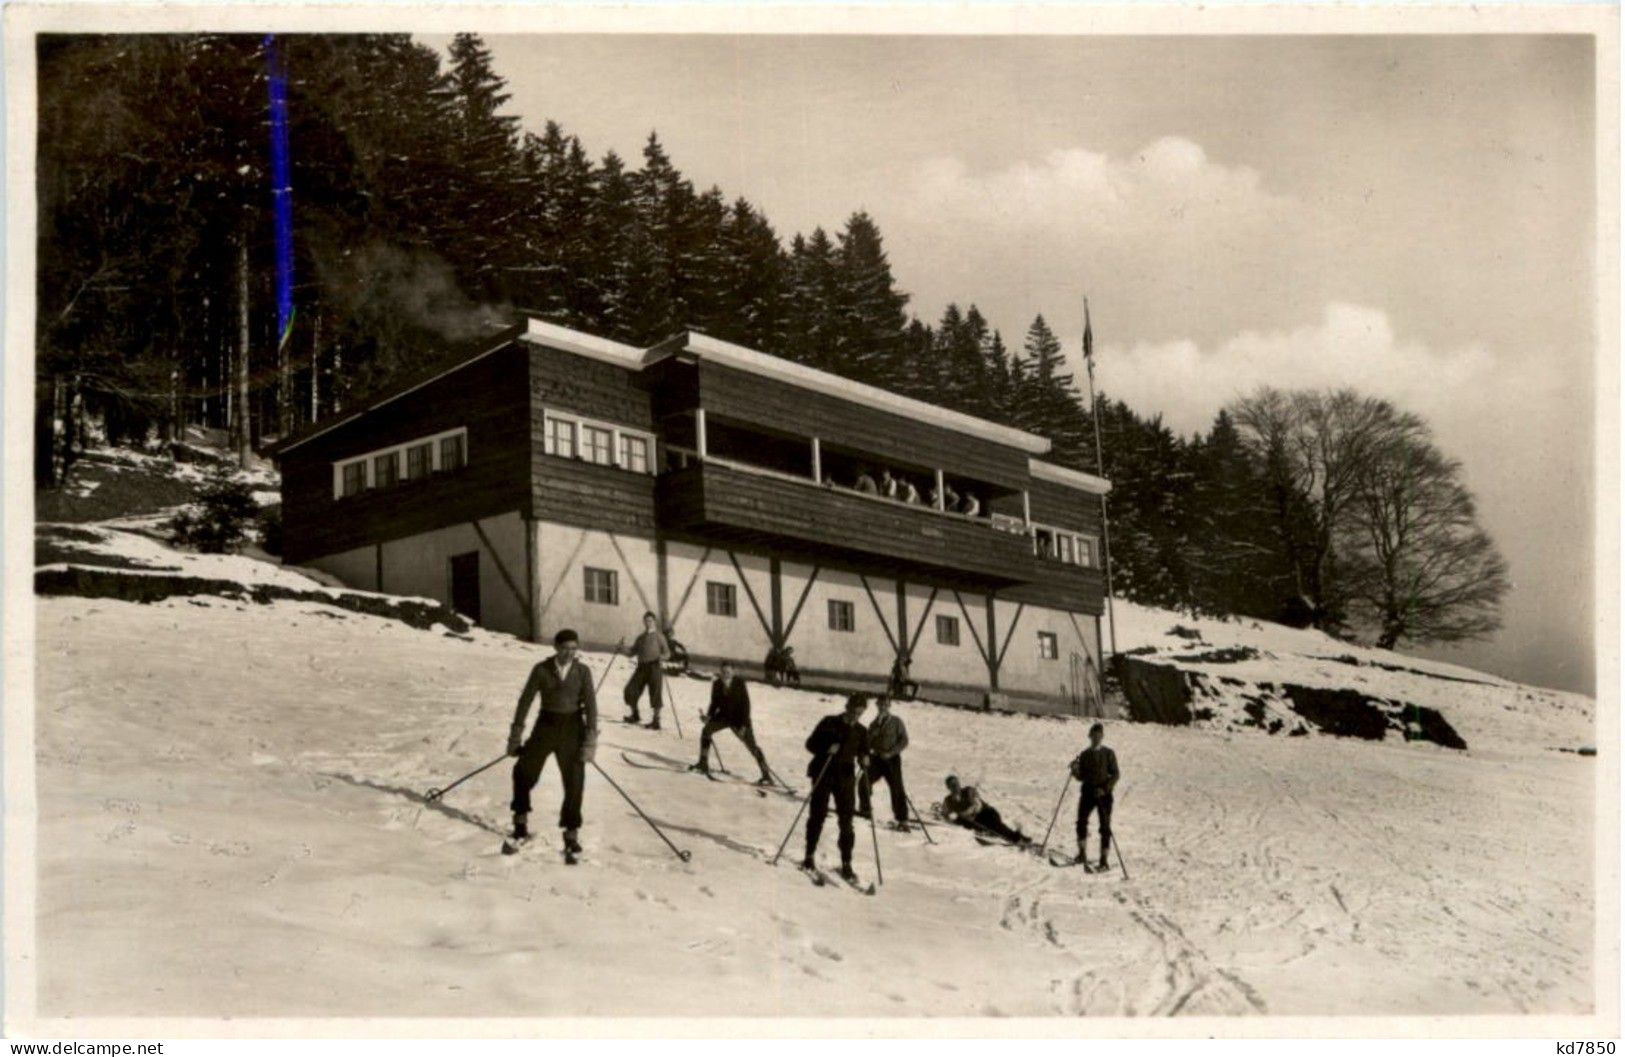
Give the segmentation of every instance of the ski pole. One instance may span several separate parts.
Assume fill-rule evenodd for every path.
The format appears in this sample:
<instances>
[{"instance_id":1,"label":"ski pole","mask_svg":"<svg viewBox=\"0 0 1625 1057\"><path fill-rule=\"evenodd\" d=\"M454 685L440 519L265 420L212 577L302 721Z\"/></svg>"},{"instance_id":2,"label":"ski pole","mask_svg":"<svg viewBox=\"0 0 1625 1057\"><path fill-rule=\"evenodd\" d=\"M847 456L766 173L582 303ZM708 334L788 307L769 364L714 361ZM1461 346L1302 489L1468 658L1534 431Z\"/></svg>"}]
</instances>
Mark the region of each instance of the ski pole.
<instances>
[{"instance_id":1,"label":"ski pole","mask_svg":"<svg viewBox=\"0 0 1625 1057\"><path fill-rule=\"evenodd\" d=\"M625 641L624 636L618 641L614 651L604 670L599 676L594 688L594 699L601 688L603 682L612 667L615 660L621 656Z\"/></svg>"},{"instance_id":2,"label":"ski pole","mask_svg":"<svg viewBox=\"0 0 1625 1057\"><path fill-rule=\"evenodd\" d=\"M724 773L731 773L727 769L720 750L719 739L713 738L709 744L709 750L715 754L718 767L718 769ZM703 720L704 716L703 710L700 714ZM702 741L704 736L702 729Z\"/></svg>"},{"instance_id":3,"label":"ski pole","mask_svg":"<svg viewBox=\"0 0 1625 1057\"><path fill-rule=\"evenodd\" d=\"M430 803L438 801L445 793L508 758L508 753L504 753L478 768L459 778L443 788L431 788L424 795L425 802Z\"/></svg>"},{"instance_id":4,"label":"ski pole","mask_svg":"<svg viewBox=\"0 0 1625 1057\"><path fill-rule=\"evenodd\" d=\"M913 803L911 798L905 794L905 799L910 809L914 814L916 822L920 825L922 832L926 837L928 843L935 844L935 841L930 836L928 828L924 822L922 817Z\"/></svg>"},{"instance_id":5,"label":"ski pole","mask_svg":"<svg viewBox=\"0 0 1625 1057\"><path fill-rule=\"evenodd\" d=\"M1129 881L1129 875L1124 863L1119 842L1114 833L1113 840L1113 848L1116 853L1125 881Z\"/></svg>"},{"instance_id":6,"label":"ski pole","mask_svg":"<svg viewBox=\"0 0 1625 1057\"><path fill-rule=\"evenodd\" d=\"M835 758L835 754L830 754L815 780L807 796L803 798L800 806L784 838L769 865L775 865L781 856L802 814L810 802L811 797Z\"/></svg>"},{"instance_id":7,"label":"ski pole","mask_svg":"<svg viewBox=\"0 0 1625 1057\"><path fill-rule=\"evenodd\" d=\"M1060 810L1073 777L1069 769L1061 794L1057 802L1051 822L1037 853L1040 857L1044 856L1048 840L1058 819Z\"/></svg>"},{"instance_id":8,"label":"ski pole","mask_svg":"<svg viewBox=\"0 0 1625 1057\"><path fill-rule=\"evenodd\" d=\"M633 808L636 812L656 833L681 861L689 862L691 858L691 852L677 848L661 829L618 784L604 770L594 759L591 764Z\"/></svg>"},{"instance_id":9,"label":"ski pole","mask_svg":"<svg viewBox=\"0 0 1625 1057\"><path fill-rule=\"evenodd\" d=\"M874 816L875 812L871 809L869 817L877 876L876 881L877 886L883 885L883 874L881 863L876 824Z\"/></svg>"}]
</instances>

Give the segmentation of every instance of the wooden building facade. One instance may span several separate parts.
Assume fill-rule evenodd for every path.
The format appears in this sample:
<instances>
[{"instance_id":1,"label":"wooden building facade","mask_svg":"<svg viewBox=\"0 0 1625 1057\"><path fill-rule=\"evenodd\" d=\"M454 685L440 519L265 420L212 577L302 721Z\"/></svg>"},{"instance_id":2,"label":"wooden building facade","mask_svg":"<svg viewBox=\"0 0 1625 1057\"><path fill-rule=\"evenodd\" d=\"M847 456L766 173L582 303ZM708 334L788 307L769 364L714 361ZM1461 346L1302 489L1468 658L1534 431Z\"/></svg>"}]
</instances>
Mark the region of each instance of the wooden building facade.
<instances>
[{"instance_id":1,"label":"wooden building facade","mask_svg":"<svg viewBox=\"0 0 1625 1057\"><path fill-rule=\"evenodd\" d=\"M901 658L923 697L1076 714L1098 707L1101 637L1100 503L1107 481L1043 461L1049 442L1034 435L890 393L689 331L643 350L533 319L361 407L318 424L279 445L286 561L325 569L353 587L440 599L491 628L546 643L558 627L575 627L587 648L608 648L637 632L643 611L654 611L701 665L725 659L759 673L771 652L790 649L804 682L881 690ZM882 487L889 474L898 497L858 490L861 477Z\"/></svg>"}]
</instances>

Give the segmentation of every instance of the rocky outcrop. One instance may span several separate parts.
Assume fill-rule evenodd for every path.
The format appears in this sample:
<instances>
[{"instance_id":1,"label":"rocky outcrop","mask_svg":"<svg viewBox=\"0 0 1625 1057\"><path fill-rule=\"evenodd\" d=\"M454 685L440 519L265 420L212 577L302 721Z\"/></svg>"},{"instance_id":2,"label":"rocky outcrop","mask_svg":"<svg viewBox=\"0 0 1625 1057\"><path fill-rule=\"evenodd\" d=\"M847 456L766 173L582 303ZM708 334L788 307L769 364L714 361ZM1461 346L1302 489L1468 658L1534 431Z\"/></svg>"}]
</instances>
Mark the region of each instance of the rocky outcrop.
<instances>
[{"instance_id":1,"label":"rocky outcrop","mask_svg":"<svg viewBox=\"0 0 1625 1057\"><path fill-rule=\"evenodd\" d=\"M1193 715L1190 705L1192 697L1190 685L1184 672L1177 668L1124 655L1120 660L1119 674L1130 720L1137 722L1150 722L1182 726L1191 724Z\"/></svg>"}]
</instances>

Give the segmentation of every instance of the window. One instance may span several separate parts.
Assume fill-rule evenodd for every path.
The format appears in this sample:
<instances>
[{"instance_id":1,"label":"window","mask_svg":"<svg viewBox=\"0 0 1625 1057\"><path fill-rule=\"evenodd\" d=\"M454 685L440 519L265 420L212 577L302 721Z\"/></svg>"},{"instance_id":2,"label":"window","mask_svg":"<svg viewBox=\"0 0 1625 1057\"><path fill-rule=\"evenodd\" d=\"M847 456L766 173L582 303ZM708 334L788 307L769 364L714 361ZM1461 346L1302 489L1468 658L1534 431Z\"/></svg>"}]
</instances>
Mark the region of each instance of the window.
<instances>
[{"instance_id":1,"label":"window","mask_svg":"<svg viewBox=\"0 0 1625 1057\"><path fill-rule=\"evenodd\" d=\"M1075 537L1063 533L1058 538L1060 560L1070 564L1074 562L1074 549Z\"/></svg>"},{"instance_id":2,"label":"window","mask_svg":"<svg viewBox=\"0 0 1625 1057\"><path fill-rule=\"evenodd\" d=\"M828 604L829 620L829 625L832 630L847 632L855 631L855 611L852 602L836 600L830 600Z\"/></svg>"},{"instance_id":3,"label":"window","mask_svg":"<svg viewBox=\"0 0 1625 1057\"><path fill-rule=\"evenodd\" d=\"M438 468L441 471L451 471L463 467L466 463L465 438L462 433L445 437L440 440L440 464Z\"/></svg>"},{"instance_id":4,"label":"window","mask_svg":"<svg viewBox=\"0 0 1625 1057\"><path fill-rule=\"evenodd\" d=\"M939 644L957 647L960 643L959 626L958 618L939 614L936 618L936 637Z\"/></svg>"},{"instance_id":5,"label":"window","mask_svg":"<svg viewBox=\"0 0 1625 1057\"><path fill-rule=\"evenodd\" d=\"M354 496L370 489L390 488L405 480L425 479L437 470L454 470L466 464L466 429L460 427L370 452L333 464L333 494L336 499Z\"/></svg>"},{"instance_id":6,"label":"window","mask_svg":"<svg viewBox=\"0 0 1625 1057\"><path fill-rule=\"evenodd\" d=\"M1092 538L1079 536L1077 542L1077 565L1092 568L1096 567L1095 552L1095 542Z\"/></svg>"},{"instance_id":7,"label":"window","mask_svg":"<svg viewBox=\"0 0 1625 1057\"><path fill-rule=\"evenodd\" d=\"M428 476L431 470L433 447L430 443L421 443L408 448L406 453L407 457L407 469L406 476L408 480L415 480Z\"/></svg>"},{"instance_id":8,"label":"window","mask_svg":"<svg viewBox=\"0 0 1625 1057\"><path fill-rule=\"evenodd\" d=\"M737 616L736 588L733 584L718 582L708 582L706 586L707 594L707 612L712 615L732 617Z\"/></svg>"},{"instance_id":9,"label":"window","mask_svg":"<svg viewBox=\"0 0 1625 1057\"><path fill-rule=\"evenodd\" d=\"M546 441L546 453L566 458L576 458L576 422L549 416L547 420Z\"/></svg>"},{"instance_id":10,"label":"window","mask_svg":"<svg viewBox=\"0 0 1625 1057\"><path fill-rule=\"evenodd\" d=\"M621 453L620 464L622 468L639 473L648 473L650 464L649 453L649 442L647 438L635 435L622 433L621 438Z\"/></svg>"},{"instance_id":11,"label":"window","mask_svg":"<svg viewBox=\"0 0 1625 1057\"><path fill-rule=\"evenodd\" d=\"M565 458L579 458L595 465L616 466L635 473L648 474L653 472L654 437L649 433L621 427L611 423L586 419L567 412L546 411L545 415L544 436L544 449L547 454Z\"/></svg>"},{"instance_id":12,"label":"window","mask_svg":"<svg viewBox=\"0 0 1625 1057\"><path fill-rule=\"evenodd\" d=\"M617 571L584 567L584 579L585 601L595 603L613 605L618 605Z\"/></svg>"},{"instance_id":13,"label":"window","mask_svg":"<svg viewBox=\"0 0 1625 1057\"><path fill-rule=\"evenodd\" d=\"M374 487L379 488L389 487L397 483L399 478L399 460L397 451L391 451L384 454L375 456L373 460L373 473Z\"/></svg>"},{"instance_id":14,"label":"window","mask_svg":"<svg viewBox=\"0 0 1625 1057\"><path fill-rule=\"evenodd\" d=\"M348 497L360 494L366 488L366 463L363 459L343 465L342 471L342 496Z\"/></svg>"},{"instance_id":15,"label":"window","mask_svg":"<svg viewBox=\"0 0 1625 1057\"><path fill-rule=\"evenodd\" d=\"M1058 658L1058 644L1057 637L1054 632L1038 631L1038 637L1039 653L1040 659L1053 660Z\"/></svg>"},{"instance_id":16,"label":"window","mask_svg":"<svg viewBox=\"0 0 1625 1057\"><path fill-rule=\"evenodd\" d=\"M614 431L600 427L587 425L582 427L582 456L589 462L600 465L614 465Z\"/></svg>"}]
</instances>

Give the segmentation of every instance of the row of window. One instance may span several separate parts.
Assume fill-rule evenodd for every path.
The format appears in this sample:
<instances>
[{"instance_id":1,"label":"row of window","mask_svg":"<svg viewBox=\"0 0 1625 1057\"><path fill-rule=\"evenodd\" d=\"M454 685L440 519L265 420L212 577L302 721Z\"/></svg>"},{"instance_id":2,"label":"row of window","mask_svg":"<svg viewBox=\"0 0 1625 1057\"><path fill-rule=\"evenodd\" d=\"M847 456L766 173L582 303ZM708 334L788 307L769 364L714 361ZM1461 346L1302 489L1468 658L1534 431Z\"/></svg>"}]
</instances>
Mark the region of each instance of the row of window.
<instances>
[{"instance_id":1,"label":"row of window","mask_svg":"<svg viewBox=\"0 0 1625 1057\"><path fill-rule=\"evenodd\" d=\"M1097 567L1097 542L1095 537L1070 530L1035 523L1031 527L1032 549L1037 556L1089 568ZM1028 527L1022 518L997 513L992 515L991 522L994 529L1018 535L1028 535Z\"/></svg>"},{"instance_id":2,"label":"row of window","mask_svg":"<svg viewBox=\"0 0 1625 1057\"><path fill-rule=\"evenodd\" d=\"M591 567L584 567L585 601L610 605L619 605L618 571ZM708 580L706 584L706 605L709 616L736 617L738 613L736 584ZM829 599L828 604L828 625L831 630L842 632L856 631L855 606L851 601ZM936 641L941 645L960 646L960 623L957 617L939 614L935 618ZM1038 631L1039 656L1043 659L1058 659L1058 641L1054 632Z\"/></svg>"},{"instance_id":3,"label":"row of window","mask_svg":"<svg viewBox=\"0 0 1625 1057\"><path fill-rule=\"evenodd\" d=\"M360 456L334 464L334 498L352 497L367 491L392 487L403 482L425 478L433 474L453 471L467 465L467 429L460 428Z\"/></svg>"},{"instance_id":4,"label":"row of window","mask_svg":"<svg viewBox=\"0 0 1625 1057\"><path fill-rule=\"evenodd\" d=\"M654 438L652 434L612 424L548 410L545 414L544 450L549 455L582 460L596 465L613 466L636 473L648 474L653 472Z\"/></svg>"}]
</instances>

